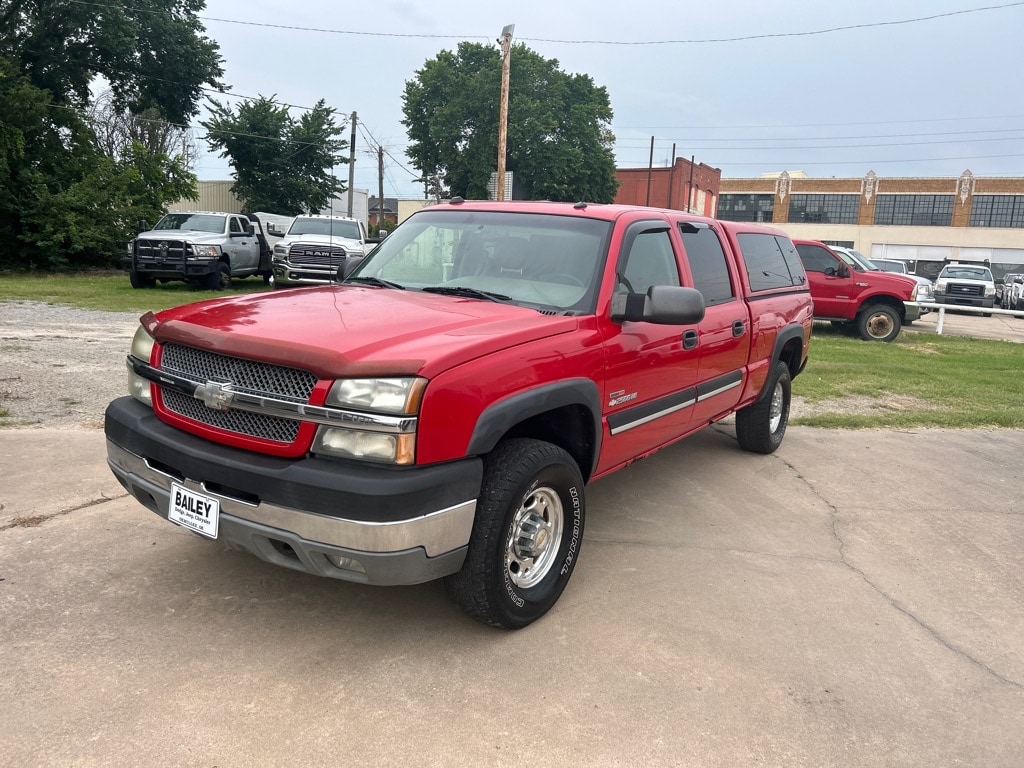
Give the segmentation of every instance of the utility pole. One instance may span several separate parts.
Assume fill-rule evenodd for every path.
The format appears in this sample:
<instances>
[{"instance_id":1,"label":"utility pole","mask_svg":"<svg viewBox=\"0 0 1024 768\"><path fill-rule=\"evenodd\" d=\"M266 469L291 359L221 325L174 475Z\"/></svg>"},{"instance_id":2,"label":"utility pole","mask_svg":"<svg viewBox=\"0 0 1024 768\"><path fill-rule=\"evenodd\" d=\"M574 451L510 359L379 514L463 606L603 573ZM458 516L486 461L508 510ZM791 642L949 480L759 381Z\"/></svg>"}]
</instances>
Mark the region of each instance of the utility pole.
<instances>
[{"instance_id":1,"label":"utility pole","mask_svg":"<svg viewBox=\"0 0 1024 768\"><path fill-rule=\"evenodd\" d=\"M510 64L510 48L515 24L511 24L504 27L498 42L501 43L502 67L499 119L498 150L495 199L502 202L505 198L505 178L507 127L507 117Z\"/></svg>"},{"instance_id":2,"label":"utility pole","mask_svg":"<svg viewBox=\"0 0 1024 768\"><path fill-rule=\"evenodd\" d=\"M357 113L353 111L351 117L350 154L349 162L348 193L347 216L352 219L353 211L353 193L354 175L355 153L356 135Z\"/></svg>"},{"instance_id":3,"label":"utility pole","mask_svg":"<svg viewBox=\"0 0 1024 768\"><path fill-rule=\"evenodd\" d=\"M378 237L384 221L384 150L382 145L378 147L378 180L379 184L378 207L378 217L377 221L378 231Z\"/></svg>"}]
</instances>

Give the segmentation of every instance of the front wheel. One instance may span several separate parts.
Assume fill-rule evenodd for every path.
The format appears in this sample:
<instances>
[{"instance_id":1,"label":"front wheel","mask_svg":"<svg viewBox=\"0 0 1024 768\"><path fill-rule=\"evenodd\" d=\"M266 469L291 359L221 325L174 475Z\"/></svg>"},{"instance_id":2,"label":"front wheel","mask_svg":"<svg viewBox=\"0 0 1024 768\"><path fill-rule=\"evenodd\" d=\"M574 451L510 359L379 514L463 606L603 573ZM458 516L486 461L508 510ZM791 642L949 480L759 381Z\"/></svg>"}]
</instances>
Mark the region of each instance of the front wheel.
<instances>
[{"instance_id":1,"label":"front wheel","mask_svg":"<svg viewBox=\"0 0 1024 768\"><path fill-rule=\"evenodd\" d=\"M525 627L546 613L558 599L569 580L576 563L582 541L585 513L583 479L577 464L567 452L552 444L532 439L511 439L502 443L484 459L484 472L479 503L464 565L460 571L445 578L447 594L464 611L484 623L511 630Z\"/></svg>"},{"instance_id":2,"label":"front wheel","mask_svg":"<svg viewBox=\"0 0 1024 768\"><path fill-rule=\"evenodd\" d=\"M863 340L891 342L898 336L901 328L901 320L897 311L888 305L880 304L869 306L859 313L857 320L858 333Z\"/></svg>"},{"instance_id":3,"label":"front wheel","mask_svg":"<svg viewBox=\"0 0 1024 768\"><path fill-rule=\"evenodd\" d=\"M205 283L206 287L211 290L223 290L229 288L232 280L229 265L224 262L220 262L216 271L210 273L206 276Z\"/></svg>"},{"instance_id":4,"label":"front wheel","mask_svg":"<svg viewBox=\"0 0 1024 768\"><path fill-rule=\"evenodd\" d=\"M155 286L156 281L152 278L142 276L135 270L133 269L129 271L129 276L130 284L133 289L151 288Z\"/></svg>"},{"instance_id":5,"label":"front wheel","mask_svg":"<svg viewBox=\"0 0 1024 768\"><path fill-rule=\"evenodd\" d=\"M781 444L788 424L791 400L791 375L786 363L778 361L770 374L765 389L765 393L760 400L736 412L736 431L739 444L743 450L765 454L773 453Z\"/></svg>"}]
</instances>

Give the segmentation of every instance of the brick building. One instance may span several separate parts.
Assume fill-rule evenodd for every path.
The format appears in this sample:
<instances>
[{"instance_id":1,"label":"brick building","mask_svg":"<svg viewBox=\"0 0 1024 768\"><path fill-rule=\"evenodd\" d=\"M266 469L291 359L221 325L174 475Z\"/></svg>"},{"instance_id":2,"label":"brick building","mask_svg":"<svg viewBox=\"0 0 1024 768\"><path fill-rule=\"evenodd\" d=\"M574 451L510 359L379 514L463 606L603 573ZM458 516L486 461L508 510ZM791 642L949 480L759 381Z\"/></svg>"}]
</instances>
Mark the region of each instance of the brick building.
<instances>
[{"instance_id":1,"label":"brick building","mask_svg":"<svg viewBox=\"0 0 1024 768\"><path fill-rule=\"evenodd\" d=\"M716 208L721 180L721 170L702 163L696 164L683 158L676 158L672 167L616 169L616 177L619 182L619 188L614 202L619 204L642 205L685 211L712 216Z\"/></svg>"},{"instance_id":2,"label":"brick building","mask_svg":"<svg viewBox=\"0 0 1024 768\"><path fill-rule=\"evenodd\" d=\"M969 170L954 178L878 177L873 171L860 178L814 179L800 172L787 172L755 178L722 179L716 217L730 220L772 222L792 236L855 248L869 257L908 260L918 274L934 278L945 259L988 260L997 278L1008 272L1020 272L1024 263L1024 178L975 177Z\"/></svg>"}]
</instances>

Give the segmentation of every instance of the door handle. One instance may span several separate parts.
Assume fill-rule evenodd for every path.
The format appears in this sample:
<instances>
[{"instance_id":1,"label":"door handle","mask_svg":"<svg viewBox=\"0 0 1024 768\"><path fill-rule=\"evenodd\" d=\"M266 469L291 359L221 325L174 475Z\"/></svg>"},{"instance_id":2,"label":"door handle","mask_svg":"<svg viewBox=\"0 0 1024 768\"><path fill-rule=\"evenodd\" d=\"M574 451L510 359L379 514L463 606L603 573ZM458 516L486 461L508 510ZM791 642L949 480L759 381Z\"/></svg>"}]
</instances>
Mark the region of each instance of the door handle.
<instances>
[{"instance_id":1,"label":"door handle","mask_svg":"<svg viewBox=\"0 0 1024 768\"><path fill-rule=\"evenodd\" d=\"M734 337L739 337L743 335L745 331L745 322L742 320L735 320L732 326L732 332Z\"/></svg>"},{"instance_id":2,"label":"door handle","mask_svg":"<svg viewBox=\"0 0 1024 768\"><path fill-rule=\"evenodd\" d=\"M687 350L695 348L698 343L698 335L696 330L691 329L685 331L682 336L682 340L683 348Z\"/></svg>"}]
</instances>

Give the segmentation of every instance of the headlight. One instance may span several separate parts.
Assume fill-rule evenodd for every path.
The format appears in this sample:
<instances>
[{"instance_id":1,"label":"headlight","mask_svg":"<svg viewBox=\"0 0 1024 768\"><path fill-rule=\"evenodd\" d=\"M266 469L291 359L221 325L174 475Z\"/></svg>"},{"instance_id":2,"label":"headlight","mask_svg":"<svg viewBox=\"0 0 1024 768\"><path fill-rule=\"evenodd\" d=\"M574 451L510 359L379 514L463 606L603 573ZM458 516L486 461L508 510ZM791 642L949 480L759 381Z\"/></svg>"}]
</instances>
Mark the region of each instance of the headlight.
<instances>
[{"instance_id":1,"label":"headlight","mask_svg":"<svg viewBox=\"0 0 1024 768\"><path fill-rule=\"evenodd\" d=\"M130 351L131 356L148 364L150 361L155 341L141 324L136 331L131 344ZM147 406L152 407L151 384L148 380L136 374L129 363L128 367L129 385L129 394Z\"/></svg>"},{"instance_id":2,"label":"headlight","mask_svg":"<svg viewBox=\"0 0 1024 768\"><path fill-rule=\"evenodd\" d=\"M335 382L326 399L327 405L388 414L414 414L418 411L426 380L421 378L391 378L387 379L346 379Z\"/></svg>"},{"instance_id":3,"label":"headlight","mask_svg":"<svg viewBox=\"0 0 1024 768\"><path fill-rule=\"evenodd\" d=\"M918 301L919 288L916 284L912 291L910 301Z\"/></svg>"},{"instance_id":4,"label":"headlight","mask_svg":"<svg viewBox=\"0 0 1024 768\"><path fill-rule=\"evenodd\" d=\"M994 284L986 285L984 294L986 297L995 296L995 288Z\"/></svg>"},{"instance_id":5,"label":"headlight","mask_svg":"<svg viewBox=\"0 0 1024 768\"><path fill-rule=\"evenodd\" d=\"M286 258L288 250L287 246L276 244L273 249L273 255L275 259L282 259Z\"/></svg>"},{"instance_id":6,"label":"headlight","mask_svg":"<svg viewBox=\"0 0 1024 768\"><path fill-rule=\"evenodd\" d=\"M327 396L325 405L365 413L365 419L358 414L352 425L336 426L321 425L318 429L312 449L314 454L410 466L415 461L416 419L427 380L420 378L384 378L379 379L345 379L336 381Z\"/></svg>"},{"instance_id":7,"label":"headlight","mask_svg":"<svg viewBox=\"0 0 1024 768\"><path fill-rule=\"evenodd\" d=\"M936 281L935 286L935 291L940 292L946 292L947 284L947 280L941 279Z\"/></svg>"},{"instance_id":8,"label":"headlight","mask_svg":"<svg viewBox=\"0 0 1024 768\"><path fill-rule=\"evenodd\" d=\"M389 434L335 427L320 426L311 450L315 454L404 465L413 464L415 457L415 433Z\"/></svg>"},{"instance_id":9,"label":"headlight","mask_svg":"<svg viewBox=\"0 0 1024 768\"><path fill-rule=\"evenodd\" d=\"M192 245L191 247L192 253L187 257L191 259L208 258L212 258L219 259L221 254L220 246L215 245Z\"/></svg>"}]
</instances>

